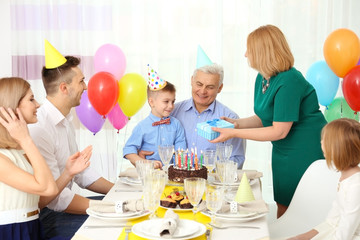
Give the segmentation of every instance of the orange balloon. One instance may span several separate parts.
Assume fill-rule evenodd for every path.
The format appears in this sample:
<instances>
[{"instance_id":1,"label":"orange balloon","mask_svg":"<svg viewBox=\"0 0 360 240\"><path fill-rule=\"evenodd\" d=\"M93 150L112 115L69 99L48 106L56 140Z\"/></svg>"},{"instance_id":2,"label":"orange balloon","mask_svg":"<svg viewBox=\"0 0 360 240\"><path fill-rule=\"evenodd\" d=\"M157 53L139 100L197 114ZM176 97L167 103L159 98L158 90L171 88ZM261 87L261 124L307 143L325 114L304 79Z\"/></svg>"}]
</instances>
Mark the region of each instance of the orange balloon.
<instances>
[{"instance_id":1,"label":"orange balloon","mask_svg":"<svg viewBox=\"0 0 360 240\"><path fill-rule=\"evenodd\" d=\"M360 56L360 43L359 39L356 34L352 31L348 29L338 29L334 31L329 35L325 41L323 50L325 59L328 65L334 73L338 76L342 78L358 63Z\"/></svg>"}]
</instances>

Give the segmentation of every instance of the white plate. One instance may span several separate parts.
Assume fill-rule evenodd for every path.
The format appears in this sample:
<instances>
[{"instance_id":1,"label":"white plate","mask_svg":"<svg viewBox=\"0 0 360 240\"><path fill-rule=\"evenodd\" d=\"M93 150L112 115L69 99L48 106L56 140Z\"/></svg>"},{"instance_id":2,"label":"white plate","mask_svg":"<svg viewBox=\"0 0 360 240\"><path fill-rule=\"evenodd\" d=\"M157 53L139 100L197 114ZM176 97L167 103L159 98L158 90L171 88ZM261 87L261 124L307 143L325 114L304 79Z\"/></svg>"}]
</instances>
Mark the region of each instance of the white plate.
<instances>
[{"instance_id":1,"label":"white plate","mask_svg":"<svg viewBox=\"0 0 360 240\"><path fill-rule=\"evenodd\" d=\"M97 211L90 207L88 209L91 214L96 215L101 217L112 218L126 218L132 216L137 215L140 213L138 212L132 212L120 213L110 212L112 213L106 212L101 212Z\"/></svg>"},{"instance_id":2,"label":"white plate","mask_svg":"<svg viewBox=\"0 0 360 240\"><path fill-rule=\"evenodd\" d=\"M133 178L125 177L121 177L120 179L119 177L119 182L129 185L136 186L140 186L142 185L141 181Z\"/></svg>"},{"instance_id":3,"label":"white plate","mask_svg":"<svg viewBox=\"0 0 360 240\"><path fill-rule=\"evenodd\" d=\"M129 216L125 216L111 217L98 215L98 212L95 212L88 208L87 210L86 208L86 212L89 216L103 220L110 221L125 221L142 217L150 214L150 212L148 211L144 211L138 212L134 214Z\"/></svg>"},{"instance_id":4,"label":"white plate","mask_svg":"<svg viewBox=\"0 0 360 240\"><path fill-rule=\"evenodd\" d=\"M236 182L227 184L224 186L230 186L232 187L237 186L239 185L241 180L237 180ZM222 183L218 180L213 180L215 181L211 182L212 184L217 185L223 185L223 183ZM250 179L249 182L250 185L254 185L252 184L256 183L255 179Z\"/></svg>"},{"instance_id":5,"label":"white plate","mask_svg":"<svg viewBox=\"0 0 360 240\"><path fill-rule=\"evenodd\" d=\"M186 220L184 219L179 221L179 224L175 232L171 238L177 240L194 238L199 236L205 233L206 229L204 225L197 222L190 220ZM165 237L160 237L159 232L159 228L163 219L154 219L152 220L148 220L135 224L132 229L133 233L141 237L148 239L162 240L163 239L170 239Z\"/></svg>"},{"instance_id":6,"label":"white plate","mask_svg":"<svg viewBox=\"0 0 360 240\"><path fill-rule=\"evenodd\" d=\"M170 209L176 212L183 212L192 211L192 208L188 209L183 209L179 207L179 205L176 206L176 208L170 208L159 205L161 206L158 206L164 209Z\"/></svg>"},{"instance_id":7,"label":"white plate","mask_svg":"<svg viewBox=\"0 0 360 240\"><path fill-rule=\"evenodd\" d=\"M268 213L259 213L261 214L256 214L251 216L245 217L237 217L231 216L231 218L229 213L229 216L224 215L222 216L214 215L216 216L216 220L219 220L231 222L247 222L256 219L260 218L266 215ZM210 217L210 213L207 211L202 211L201 213L206 216Z\"/></svg>"}]
</instances>

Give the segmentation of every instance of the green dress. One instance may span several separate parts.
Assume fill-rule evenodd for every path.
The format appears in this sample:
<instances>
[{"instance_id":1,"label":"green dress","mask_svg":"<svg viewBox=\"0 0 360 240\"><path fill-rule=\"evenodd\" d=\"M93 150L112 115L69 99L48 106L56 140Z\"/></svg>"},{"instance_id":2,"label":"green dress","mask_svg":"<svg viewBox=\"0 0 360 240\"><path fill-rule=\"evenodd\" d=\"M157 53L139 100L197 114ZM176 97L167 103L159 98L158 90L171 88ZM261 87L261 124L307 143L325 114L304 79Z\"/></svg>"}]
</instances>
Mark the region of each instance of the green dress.
<instances>
[{"instance_id":1,"label":"green dress","mask_svg":"<svg viewBox=\"0 0 360 240\"><path fill-rule=\"evenodd\" d=\"M316 92L312 85L305 79L301 73L294 68L278 74L270 79L270 83L267 90L263 94L262 89L263 78L259 73L256 79L254 98L254 109L255 113L261 120L264 127L271 126L273 122L294 122L286 138L272 142L273 146L272 153L272 166L274 199L278 203L288 206L291 200L297 186L303 174L311 163L316 160L324 158L321 148L321 131L323 127L327 122L319 108Z\"/></svg>"}]
</instances>

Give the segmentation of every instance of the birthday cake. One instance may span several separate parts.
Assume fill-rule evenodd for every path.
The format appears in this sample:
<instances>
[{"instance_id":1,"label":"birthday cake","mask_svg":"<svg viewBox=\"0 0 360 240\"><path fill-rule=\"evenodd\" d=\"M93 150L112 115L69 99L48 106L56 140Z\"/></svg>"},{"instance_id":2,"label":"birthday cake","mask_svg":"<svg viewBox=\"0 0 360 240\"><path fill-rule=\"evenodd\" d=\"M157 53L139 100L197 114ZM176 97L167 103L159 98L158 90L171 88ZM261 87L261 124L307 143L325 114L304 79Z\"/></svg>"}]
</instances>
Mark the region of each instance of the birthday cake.
<instances>
[{"instance_id":1,"label":"birthday cake","mask_svg":"<svg viewBox=\"0 0 360 240\"><path fill-rule=\"evenodd\" d=\"M179 183L183 183L185 178L196 177L207 179L207 168L204 166L201 167L203 168L195 169L194 168L187 170L189 169L185 169L174 167L175 166L170 166L168 170L168 179L171 181Z\"/></svg>"}]
</instances>

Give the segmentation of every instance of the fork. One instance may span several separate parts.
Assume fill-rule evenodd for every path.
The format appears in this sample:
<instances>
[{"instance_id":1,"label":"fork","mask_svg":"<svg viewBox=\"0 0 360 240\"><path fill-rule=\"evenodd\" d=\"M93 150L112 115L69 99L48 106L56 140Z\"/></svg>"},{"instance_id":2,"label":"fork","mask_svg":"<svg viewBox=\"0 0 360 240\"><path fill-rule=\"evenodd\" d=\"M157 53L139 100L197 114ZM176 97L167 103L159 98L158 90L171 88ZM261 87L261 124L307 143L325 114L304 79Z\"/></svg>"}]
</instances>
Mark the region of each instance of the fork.
<instances>
[{"instance_id":1,"label":"fork","mask_svg":"<svg viewBox=\"0 0 360 240\"><path fill-rule=\"evenodd\" d=\"M130 234L132 230L132 226L126 226L125 229L125 234L126 232L125 239L125 240L129 240L129 232Z\"/></svg>"},{"instance_id":2,"label":"fork","mask_svg":"<svg viewBox=\"0 0 360 240\"><path fill-rule=\"evenodd\" d=\"M258 229L261 227L253 226L237 225L221 225L210 223L209 224L209 225L215 228L221 229L236 228L249 228Z\"/></svg>"}]
</instances>

